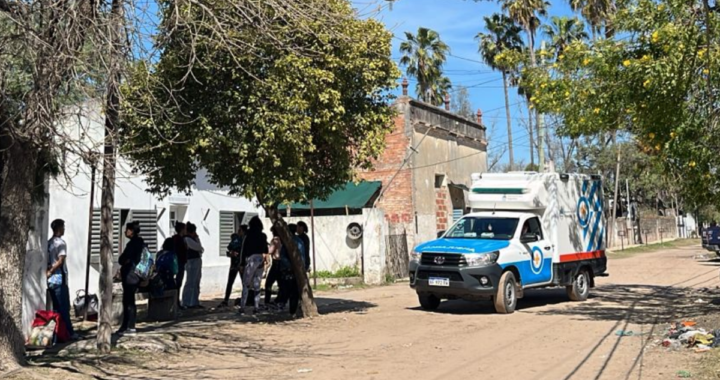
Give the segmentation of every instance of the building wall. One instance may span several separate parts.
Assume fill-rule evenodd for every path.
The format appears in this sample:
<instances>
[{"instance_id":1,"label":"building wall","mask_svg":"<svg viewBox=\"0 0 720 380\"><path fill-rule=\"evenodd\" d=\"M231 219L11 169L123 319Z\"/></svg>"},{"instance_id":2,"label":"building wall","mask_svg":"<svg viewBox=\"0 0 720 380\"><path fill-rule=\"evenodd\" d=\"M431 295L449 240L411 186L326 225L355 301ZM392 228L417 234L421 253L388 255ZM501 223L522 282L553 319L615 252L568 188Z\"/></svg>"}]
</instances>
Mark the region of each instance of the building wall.
<instances>
[{"instance_id":1,"label":"building wall","mask_svg":"<svg viewBox=\"0 0 720 380\"><path fill-rule=\"evenodd\" d=\"M361 178L368 180L380 180L383 184L383 194L377 206L385 211L385 217L389 223L389 234L407 233L408 245L411 248L418 244L435 238L438 230L438 224L448 225L452 220L452 206L447 189L448 184L471 186L470 174L487 171L487 163L485 129L478 123L464 119L445 110L412 100L407 97L400 97L395 106L398 112L393 130L387 138L385 151L372 172L360 173ZM442 211L437 203L435 180L436 174L444 175L445 179L442 188L446 195L446 207ZM407 163L400 169L405 159L411 151L411 147L415 148L415 152ZM396 179L389 183L394 174Z\"/></svg>"},{"instance_id":2,"label":"building wall","mask_svg":"<svg viewBox=\"0 0 720 380\"><path fill-rule=\"evenodd\" d=\"M351 267L360 268L363 254L364 246L369 244L363 235L362 245L360 240L348 239L346 231L349 224L354 223L365 224L367 217L359 213L358 215L318 216L314 217L315 257L315 270L320 271L329 271L333 272L343 267ZM303 221L312 229L310 217L290 217L283 219L289 224ZM270 229L272 222L266 218L262 220L269 240L272 236ZM312 230L308 233L311 243L311 258L313 250L313 239Z\"/></svg>"}]
</instances>

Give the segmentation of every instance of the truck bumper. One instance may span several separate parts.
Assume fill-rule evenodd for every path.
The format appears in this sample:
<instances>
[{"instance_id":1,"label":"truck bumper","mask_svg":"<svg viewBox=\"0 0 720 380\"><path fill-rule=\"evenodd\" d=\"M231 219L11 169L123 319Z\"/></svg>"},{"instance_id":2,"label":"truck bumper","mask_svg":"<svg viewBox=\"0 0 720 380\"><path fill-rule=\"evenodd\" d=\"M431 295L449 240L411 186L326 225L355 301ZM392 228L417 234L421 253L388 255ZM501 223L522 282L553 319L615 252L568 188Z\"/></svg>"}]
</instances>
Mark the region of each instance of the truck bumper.
<instances>
[{"instance_id":1,"label":"truck bumper","mask_svg":"<svg viewBox=\"0 0 720 380\"><path fill-rule=\"evenodd\" d=\"M501 267L497 264L486 267L454 267L421 265L416 262L411 262L409 266L410 286L419 294L432 294L442 299L464 299L469 300L486 299L496 294L497 285L503 272ZM449 279L449 286L437 286L429 284L429 278Z\"/></svg>"}]
</instances>

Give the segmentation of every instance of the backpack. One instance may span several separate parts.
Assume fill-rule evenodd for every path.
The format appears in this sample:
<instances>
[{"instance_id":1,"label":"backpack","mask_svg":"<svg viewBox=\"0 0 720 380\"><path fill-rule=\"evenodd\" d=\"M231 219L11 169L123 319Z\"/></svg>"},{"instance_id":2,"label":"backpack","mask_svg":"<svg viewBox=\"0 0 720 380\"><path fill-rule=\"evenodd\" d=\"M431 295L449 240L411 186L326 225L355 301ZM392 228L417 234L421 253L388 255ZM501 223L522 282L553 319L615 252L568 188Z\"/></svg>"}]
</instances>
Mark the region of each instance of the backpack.
<instances>
[{"instance_id":1,"label":"backpack","mask_svg":"<svg viewBox=\"0 0 720 380\"><path fill-rule=\"evenodd\" d=\"M134 272L139 277L140 281L148 280L152 271L153 263L152 255L147 247L144 247L142 252L140 261L136 264Z\"/></svg>"},{"instance_id":2,"label":"backpack","mask_svg":"<svg viewBox=\"0 0 720 380\"><path fill-rule=\"evenodd\" d=\"M179 266L177 256L173 251L161 251L158 255L157 260L155 265L157 273L168 273L173 275L177 274L179 270Z\"/></svg>"}]
</instances>

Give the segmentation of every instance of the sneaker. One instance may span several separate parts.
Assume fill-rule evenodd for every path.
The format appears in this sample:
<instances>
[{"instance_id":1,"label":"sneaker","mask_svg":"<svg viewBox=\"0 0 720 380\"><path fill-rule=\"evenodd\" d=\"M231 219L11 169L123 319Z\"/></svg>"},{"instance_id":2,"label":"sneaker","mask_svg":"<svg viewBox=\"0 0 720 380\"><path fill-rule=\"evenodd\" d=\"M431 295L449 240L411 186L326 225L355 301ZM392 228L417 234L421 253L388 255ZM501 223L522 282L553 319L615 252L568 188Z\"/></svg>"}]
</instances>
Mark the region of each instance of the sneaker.
<instances>
[{"instance_id":1,"label":"sneaker","mask_svg":"<svg viewBox=\"0 0 720 380\"><path fill-rule=\"evenodd\" d=\"M121 337L126 333L127 330L122 330L122 329L117 331L113 334Z\"/></svg>"},{"instance_id":2,"label":"sneaker","mask_svg":"<svg viewBox=\"0 0 720 380\"><path fill-rule=\"evenodd\" d=\"M240 315L244 315L245 313L244 309L242 308L241 307L238 311L239 316Z\"/></svg>"},{"instance_id":3,"label":"sneaker","mask_svg":"<svg viewBox=\"0 0 720 380\"><path fill-rule=\"evenodd\" d=\"M217 308L225 308L229 306L229 305L227 301L224 301L220 303Z\"/></svg>"},{"instance_id":4,"label":"sneaker","mask_svg":"<svg viewBox=\"0 0 720 380\"><path fill-rule=\"evenodd\" d=\"M127 336L136 336L137 334L137 333L136 329L129 329L122 335Z\"/></svg>"}]
</instances>

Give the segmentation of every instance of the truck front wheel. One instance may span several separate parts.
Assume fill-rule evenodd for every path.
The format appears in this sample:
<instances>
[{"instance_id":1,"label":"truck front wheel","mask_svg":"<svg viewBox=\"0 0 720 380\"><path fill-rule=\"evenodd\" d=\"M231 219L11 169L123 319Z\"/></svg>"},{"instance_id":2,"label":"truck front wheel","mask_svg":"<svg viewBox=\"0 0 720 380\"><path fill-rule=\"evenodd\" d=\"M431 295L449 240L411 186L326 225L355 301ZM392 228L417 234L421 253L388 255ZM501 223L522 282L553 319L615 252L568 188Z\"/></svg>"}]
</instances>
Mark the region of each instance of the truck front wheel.
<instances>
[{"instance_id":1,"label":"truck front wheel","mask_svg":"<svg viewBox=\"0 0 720 380\"><path fill-rule=\"evenodd\" d=\"M572 285L566 286L566 292L571 301L586 301L589 295L590 281L591 281L589 272L585 269L581 269L575 277L573 281Z\"/></svg>"},{"instance_id":2,"label":"truck front wheel","mask_svg":"<svg viewBox=\"0 0 720 380\"><path fill-rule=\"evenodd\" d=\"M421 307L425 310L432 311L436 310L439 306L441 302L441 299L434 295L430 294L419 294L418 296Z\"/></svg>"},{"instance_id":3,"label":"truck front wheel","mask_svg":"<svg viewBox=\"0 0 720 380\"><path fill-rule=\"evenodd\" d=\"M508 272L503 273L500 279L494 300L494 304L496 312L502 314L509 314L514 312L517 304L517 286L515 277L512 272L508 271Z\"/></svg>"}]
</instances>

